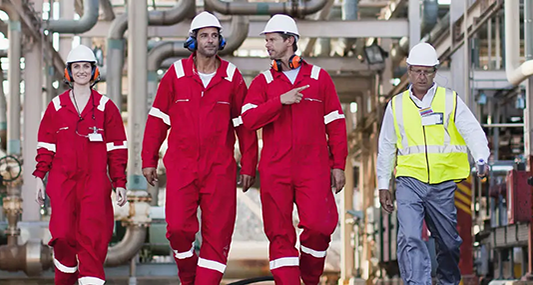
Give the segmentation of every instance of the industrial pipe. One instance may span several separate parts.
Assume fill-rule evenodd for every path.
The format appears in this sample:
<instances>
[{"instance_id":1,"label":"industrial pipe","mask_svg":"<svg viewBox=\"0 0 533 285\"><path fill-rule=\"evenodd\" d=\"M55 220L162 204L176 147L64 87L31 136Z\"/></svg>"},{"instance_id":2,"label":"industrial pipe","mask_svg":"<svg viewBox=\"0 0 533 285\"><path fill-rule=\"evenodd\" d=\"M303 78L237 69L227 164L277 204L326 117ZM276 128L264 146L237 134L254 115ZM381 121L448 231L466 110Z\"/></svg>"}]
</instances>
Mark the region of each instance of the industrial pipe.
<instances>
[{"instance_id":1,"label":"industrial pipe","mask_svg":"<svg viewBox=\"0 0 533 285\"><path fill-rule=\"evenodd\" d=\"M99 10L99 0L84 0L84 9L83 16L78 20L62 19L54 20L52 19L45 22L45 28L51 32L66 33L71 33L76 34L83 33L91 29L96 24L98 20Z\"/></svg>"},{"instance_id":2,"label":"industrial pipe","mask_svg":"<svg viewBox=\"0 0 533 285\"><path fill-rule=\"evenodd\" d=\"M507 78L510 83L516 86L533 74L533 60L527 60L520 65L520 25L519 21L520 17L520 5L519 1L504 1L505 41L505 69ZM530 40L531 35L525 34L525 41Z\"/></svg>"},{"instance_id":3,"label":"industrial pipe","mask_svg":"<svg viewBox=\"0 0 533 285\"><path fill-rule=\"evenodd\" d=\"M344 0L343 4L342 13L342 20L357 20L358 18L358 4L359 0ZM355 39L353 38L342 38L341 41L343 45L343 52L344 56L347 56L352 47L355 43ZM363 42L359 41L359 43Z\"/></svg>"},{"instance_id":4,"label":"industrial pipe","mask_svg":"<svg viewBox=\"0 0 533 285\"><path fill-rule=\"evenodd\" d=\"M210 9L226 15L263 15L286 14L296 17L300 17L318 12L327 4L328 0L311 0L307 2L299 1L294 1L278 3L266 2L256 2L252 3L246 2L241 3L237 2L228 2L220 0L204 0L205 6Z\"/></svg>"},{"instance_id":5,"label":"industrial pipe","mask_svg":"<svg viewBox=\"0 0 533 285\"><path fill-rule=\"evenodd\" d=\"M122 109L122 73L124 62L124 34L128 26L128 19L127 12L116 18L111 24L107 40L106 73L107 90L106 95L113 100L119 109ZM174 8L162 11L157 10L148 12L148 25L172 25L182 21L190 10L195 8L195 1L181 0Z\"/></svg>"},{"instance_id":6,"label":"industrial pipe","mask_svg":"<svg viewBox=\"0 0 533 285\"><path fill-rule=\"evenodd\" d=\"M7 236L7 245L0 246L0 270L13 271L23 270L29 275L39 275L43 269L49 268L45 264L51 260L51 253L48 247L42 245L40 241L34 240L29 240L25 245L19 245L17 241L20 234L20 230L17 225L22 209L22 201L21 196L20 181L13 181L7 187L7 195L3 200L3 209L6 215L8 224L7 228L5 232ZM9 4L5 3L0 8L8 14L9 18L9 48L8 52L9 64L8 74L10 102L8 109L9 117L7 154L19 156L21 152L20 133L21 126L20 107L20 83L21 79L20 60L22 47L21 42L22 37L21 24L18 12Z\"/></svg>"},{"instance_id":7,"label":"industrial pipe","mask_svg":"<svg viewBox=\"0 0 533 285\"><path fill-rule=\"evenodd\" d=\"M104 16L103 15L103 20L107 21L111 21L115 19L115 16L112 5L111 0L100 0L100 5L102 9Z\"/></svg>"},{"instance_id":8,"label":"industrial pipe","mask_svg":"<svg viewBox=\"0 0 533 285\"><path fill-rule=\"evenodd\" d=\"M3 70L2 69L0 65L0 121L0 149L5 150L7 146L6 142L7 136L7 103L3 86L4 78ZM7 51L6 54L7 56Z\"/></svg>"},{"instance_id":9,"label":"industrial pipe","mask_svg":"<svg viewBox=\"0 0 533 285\"><path fill-rule=\"evenodd\" d=\"M146 237L147 230L146 226L129 225L123 238L120 242L113 246L108 249L107 257L105 261L105 266L111 266L109 267L119 266L126 263L137 254L142 247L145 241Z\"/></svg>"},{"instance_id":10,"label":"industrial pipe","mask_svg":"<svg viewBox=\"0 0 533 285\"><path fill-rule=\"evenodd\" d=\"M109 247L105 264L107 266L118 266L123 264L132 259L142 247L146 239L147 227L151 222L150 213L150 204L151 198L145 191L129 191L128 196L128 203L122 207L115 206L114 212L115 220L120 220L126 225L127 229L123 238L120 242L113 246Z\"/></svg>"},{"instance_id":11,"label":"industrial pipe","mask_svg":"<svg viewBox=\"0 0 533 285\"><path fill-rule=\"evenodd\" d=\"M430 42L442 34L445 30L449 28L450 16L449 12L439 21L437 21L438 17L438 1L434 0L424 0L423 5L423 10L421 26L421 31L424 36L421 40L421 42ZM402 37L396 46L392 48L390 53L393 64L397 63L404 57L408 54L409 50L409 37Z\"/></svg>"}]
</instances>

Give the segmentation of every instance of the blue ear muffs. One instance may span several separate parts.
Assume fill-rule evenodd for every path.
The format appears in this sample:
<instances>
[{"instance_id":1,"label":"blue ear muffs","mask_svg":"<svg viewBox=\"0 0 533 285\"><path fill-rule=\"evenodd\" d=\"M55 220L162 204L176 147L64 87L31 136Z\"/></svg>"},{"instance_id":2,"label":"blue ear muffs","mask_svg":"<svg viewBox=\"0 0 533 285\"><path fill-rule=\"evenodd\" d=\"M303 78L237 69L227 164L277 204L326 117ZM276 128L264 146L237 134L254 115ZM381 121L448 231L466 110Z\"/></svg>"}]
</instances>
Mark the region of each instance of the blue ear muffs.
<instances>
[{"instance_id":1,"label":"blue ear muffs","mask_svg":"<svg viewBox=\"0 0 533 285\"><path fill-rule=\"evenodd\" d=\"M197 42L195 37L191 36L190 35L184 43L184 48L187 48L189 51L194 52L197 48ZM219 35L219 50L223 50L226 45L226 41L224 37L221 35Z\"/></svg>"}]
</instances>

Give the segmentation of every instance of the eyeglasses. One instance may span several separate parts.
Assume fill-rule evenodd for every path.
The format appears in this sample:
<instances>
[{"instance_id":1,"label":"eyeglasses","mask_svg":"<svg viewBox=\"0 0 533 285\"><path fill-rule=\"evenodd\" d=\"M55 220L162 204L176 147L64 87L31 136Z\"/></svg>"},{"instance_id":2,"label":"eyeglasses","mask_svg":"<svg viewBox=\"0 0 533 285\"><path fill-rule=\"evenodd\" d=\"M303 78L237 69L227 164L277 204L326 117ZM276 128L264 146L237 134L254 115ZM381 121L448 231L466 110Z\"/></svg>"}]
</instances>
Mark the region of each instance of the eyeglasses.
<instances>
[{"instance_id":1,"label":"eyeglasses","mask_svg":"<svg viewBox=\"0 0 533 285\"><path fill-rule=\"evenodd\" d=\"M410 69L411 72L417 77L421 75L428 77L435 75L436 71L437 70L429 70L431 71L426 70L422 70Z\"/></svg>"}]
</instances>

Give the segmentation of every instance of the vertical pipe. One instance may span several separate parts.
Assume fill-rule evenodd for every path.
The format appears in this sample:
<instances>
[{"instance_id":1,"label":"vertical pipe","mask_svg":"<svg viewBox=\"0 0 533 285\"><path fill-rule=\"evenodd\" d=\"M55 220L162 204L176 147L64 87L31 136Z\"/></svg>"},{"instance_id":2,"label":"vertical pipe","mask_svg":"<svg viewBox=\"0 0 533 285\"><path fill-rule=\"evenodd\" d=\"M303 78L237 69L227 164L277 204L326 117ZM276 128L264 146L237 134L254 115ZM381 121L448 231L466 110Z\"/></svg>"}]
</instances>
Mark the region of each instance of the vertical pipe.
<instances>
[{"instance_id":1,"label":"vertical pipe","mask_svg":"<svg viewBox=\"0 0 533 285\"><path fill-rule=\"evenodd\" d=\"M25 64L24 77L24 82L25 90L24 95L23 116L24 120L23 129L24 134L23 147L23 169L27 171L23 171L22 200L22 209L23 207L22 218L23 221L40 221L40 208L35 206L34 195L34 190L36 187L36 182L32 174L32 170L35 169L36 164L35 159L37 152L37 134L41 117L43 92L42 91L42 81L43 77L42 70L42 45L37 41L29 46L24 47L27 49L25 56ZM39 14L42 10L42 4L43 0L33 0L33 6Z\"/></svg>"},{"instance_id":2,"label":"vertical pipe","mask_svg":"<svg viewBox=\"0 0 533 285\"><path fill-rule=\"evenodd\" d=\"M148 114L147 93L147 72L146 68L138 68L147 66L147 32L148 18L147 1L128 1L128 25L130 29L128 44L128 132L129 141L128 176L129 190L147 190L147 184L142 174L142 162L139 155L142 145L142 139L144 132L144 123Z\"/></svg>"},{"instance_id":3,"label":"vertical pipe","mask_svg":"<svg viewBox=\"0 0 533 285\"><path fill-rule=\"evenodd\" d=\"M420 11L420 1L409 1L408 11L409 25L409 50L411 50L413 46L420 42L421 34Z\"/></svg>"},{"instance_id":4,"label":"vertical pipe","mask_svg":"<svg viewBox=\"0 0 533 285\"><path fill-rule=\"evenodd\" d=\"M348 211L353 209L354 174L351 155L348 155L346 162L346 184L342 195L341 206L341 212L340 216L341 220L341 233L343 233L341 252L341 284L348 284L350 279L353 275L354 261L354 249L352 246L352 232L355 224L347 222L351 219L355 220L355 217L350 217ZM350 114L350 119L346 120L347 131L353 129L351 117L352 114L348 105L344 112L346 114Z\"/></svg>"},{"instance_id":5,"label":"vertical pipe","mask_svg":"<svg viewBox=\"0 0 533 285\"><path fill-rule=\"evenodd\" d=\"M22 34L20 19L16 11L9 11L8 31L9 45L8 53L9 65L8 75L9 87L9 94L10 100L7 107L8 111L7 148L7 154L18 156L21 154L21 104L20 87L21 75L20 62L22 45L21 47ZM17 239L20 233L17 227L18 220L21 208L20 203L20 199L21 190L20 185L8 185L7 190L7 195L3 200L4 210L8 220L8 227L6 231L8 238L8 244L13 245L17 244Z\"/></svg>"},{"instance_id":6,"label":"vertical pipe","mask_svg":"<svg viewBox=\"0 0 533 285\"><path fill-rule=\"evenodd\" d=\"M492 65L492 21L493 23L492 18L489 18L487 24L487 33L488 49L488 53L487 66L489 70L492 70L493 66Z\"/></svg>"},{"instance_id":7,"label":"vertical pipe","mask_svg":"<svg viewBox=\"0 0 533 285\"><path fill-rule=\"evenodd\" d=\"M501 51L501 42L502 44L501 37L501 25L500 16L497 15L495 19L495 30L496 28L495 35L495 69L497 70L501 69L502 64L501 63L502 56Z\"/></svg>"},{"instance_id":8,"label":"vertical pipe","mask_svg":"<svg viewBox=\"0 0 533 285\"><path fill-rule=\"evenodd\" d=\"M468 37L468 27L466 21L463 21L464 45L464 62L464 97L465 101L468 107L472 106L470 91L470 63L471 65L470 58L470 43ZM464 1L464 10L463 19L467 19L468 5L468 1Z\"/></svg>"},{"instance_id":9,"label":"vertical pipe","mask_svg":"<svg viewBox=\"0 0 533 285\"><path fill-rule=\"evenodd\" d=\"M3 71L0 64L0 120L0 149L5 150L7 146L6 142L7 136L7 108L6 93L5 95L3 84L4 80L4 76ZM0 212L0 216L1 218L1 214Z\"/></svg>"},{"instance_id":10,"label":"vertical pipe","mask_svg":"<svg viewBox=\"0 0 533 285\"><path fill-rule=\"evenodd\" d=\"M533 92L533 78L529 76L526 86L526 96L527 94L526 107L524 110L524 127L525 153L528 158L528 166L530 173L533 172L533 149L531 145L533 141L533 132L532 128L533 120L532 108ZM530 60L533 59L533 37L531 34L533 31L533 0L524 0L524 37L525 48L524 46L526 60ZM528 251L528 260L529 260L527 277L529 280L533 280L533 217L532 217L529 224L528 241L529 250Z\"/></svg>"},{"instance_id":11,"label":"vertical pipe","mask_svg":"<svg viewBox=\"0 0 533 285\"><path fill-rule=\"evenodd\" d=\"M57 18L61 17L61 19L72 19L75 12L74 1L70 0L59 0L60 6L59 4L60 9L59 16ZM68 54L72 48L72 35L64 34L59 34L59 52L63 59L66 60Z\"/></svg>"}]
</instances>

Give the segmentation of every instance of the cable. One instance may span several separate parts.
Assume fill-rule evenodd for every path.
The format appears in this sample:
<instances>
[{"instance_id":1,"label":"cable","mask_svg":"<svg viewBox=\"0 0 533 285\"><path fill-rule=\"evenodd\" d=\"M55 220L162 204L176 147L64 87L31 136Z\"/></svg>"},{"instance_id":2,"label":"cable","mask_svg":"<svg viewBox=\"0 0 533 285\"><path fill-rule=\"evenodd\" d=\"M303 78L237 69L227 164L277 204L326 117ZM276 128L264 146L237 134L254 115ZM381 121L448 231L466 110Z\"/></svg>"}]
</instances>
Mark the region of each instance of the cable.
<instances>
[{"instance_id":1,"label":"cable","mask_svg":"<svg viewBox=\"0 0 533 285\"><path fill-rule=\"evenodd\" d=\"M251 284L259 282L268 281L274 281L274 278L271 276L265 276L261 277L256 277L242 280L227 284L228 285L242 285Z\"/></svg>"}]
</instances>

